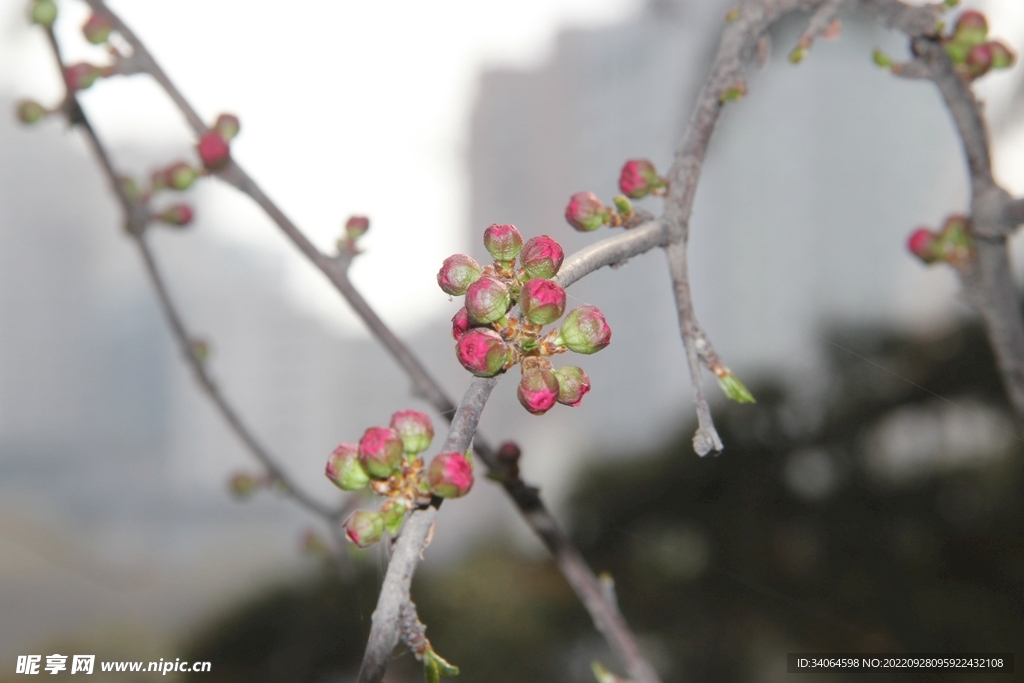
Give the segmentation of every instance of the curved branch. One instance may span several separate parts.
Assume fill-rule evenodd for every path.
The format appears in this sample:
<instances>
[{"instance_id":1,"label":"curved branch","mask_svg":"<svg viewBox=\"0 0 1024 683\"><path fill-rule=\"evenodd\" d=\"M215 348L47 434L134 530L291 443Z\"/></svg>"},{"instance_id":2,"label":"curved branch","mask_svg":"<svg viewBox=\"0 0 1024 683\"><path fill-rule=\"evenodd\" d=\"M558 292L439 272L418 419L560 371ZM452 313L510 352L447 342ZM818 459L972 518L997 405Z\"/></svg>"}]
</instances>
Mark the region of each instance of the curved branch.
<instances>
[{"instance_id":1,"label":"curved branch","mask_svg":"<svg viewBox=\"0 0 1024 683\"><path fill-rule=\"evenodd\" d=\"M667 244L667 238L661 224L656 221L650 221L630 230L592 244L565 258L556 276L552 279L565 289L585 276L605 266L616 266L625 263L628 259Z\"/></svg>"}]
</instances>

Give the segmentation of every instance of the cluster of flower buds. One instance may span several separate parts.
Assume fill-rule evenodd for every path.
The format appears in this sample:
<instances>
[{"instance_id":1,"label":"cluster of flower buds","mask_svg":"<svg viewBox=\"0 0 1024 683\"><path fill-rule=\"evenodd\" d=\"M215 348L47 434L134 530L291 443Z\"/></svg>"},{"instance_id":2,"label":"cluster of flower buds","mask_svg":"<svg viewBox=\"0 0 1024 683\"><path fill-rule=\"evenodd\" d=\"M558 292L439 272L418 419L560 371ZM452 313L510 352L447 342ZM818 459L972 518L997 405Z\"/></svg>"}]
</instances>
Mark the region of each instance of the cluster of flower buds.
<instances>
[{"instance_id":1,"label":"cluster of flower buds","mask_svg":"<svg viewBox=\"0 0 1024 683\"><path fill-rule=\"evenodd\" d=\"M907 243L909 251L927 264L945 262L959 268L966 264L973 255L974 249L969 219L962 215L950 215L939 232L935 232L925 227L918 228L910 236Z\"/></svg>"},{"instance_id":2,"label":"cluster of flower buds","mask_svg":"<svg viewBox=\"0 0 1024 683\"><path fill-rule=\"evenodd\" d=\"M649 160L628 160L622 169L619 180L619 187L622 194L613 197L613 206L605 206L597 196L590 192L580 192L572 195L565 211L566 220L574 229L584 232L594 231L605 225L612 227L634 227L636 215L629 199L640 199L649 195L664 195L667 190L667 183Z\"/></svg>"},{"instance_id":3,"label":"cluster of flower buds","mask_svg":"<svg viewBox=\"0 0 1024 683\"><path fill-rule=\"evenodd\" d=\"M974 10L967 10L961 14L954 26L952 33L945 37L942 42L958 73L971 80L981 77L993 69L1006 69L1014 64L1015 54L1002 42L988 40L988 26L986 18L982 13Z\"/></svg>"},{"instance_id":4,"label":"cluster of flower buds","mask_svg":"<svg viewBox=\"0 0 1024 683\"><path fill-rule=\"evenodd\" d=\"M340 253L346 253L352 255L358 254L361 250L357 247L357 242L369 229L369 219L364 216L350 216L346 222L343 235L337 240L337 247Z\"/></svg>"},{"instance_id":5,"label":"cluster of flower buds","mask_svg":"<svg viewBox=\"0 0 1024 683\"><path fill-rule=\"evenodd\" d=\"M576 366L554 370L547 357L570 350L582 354L592 354L607 346L611 338L611 331L602 313L594 306L584 305L571 310L558 328L544 333L544 327L561 319L566 309L566 292L553 280L565 258L561 246L552 238L542 235L525 241L515 226L493 224L484 231L484 246L495 261L483 268L468 255L455 254L444 261L436 277L440 288L451 296L465 296L465 305L452 319L457 358L465 368L476 376L491 377L521 363L522 376L518 391L519 402L532 414L543 414L557 403L576 407L591 387L586 372ZM509 312L516 303L519 307L519 316L508 316Z\"/></svg>"},{"instance_id":6,"label":"cluster of flower buds","mask_svg":"<svg viewBox=\"0 0 1024 683\"><path fill-rule=\"evenodd\" d=\"M359 443L341 443L328 459L325 472L327 477L342 490L353 491L369 488L385 499L377 510L360 510L351 514L344 523L347 538L360 548L366 548L381 540L385 532L396 536L407 513L416 506L429 502L432 496L455 499L468 493L474 482L472 464L466 455L454 452L437 454L426 467L420 454L428 449L434 436L434 428L428 416L418 411L409 410L393 413L389 427L372 427L366 430Z\"/></svg>"}]
</instances>

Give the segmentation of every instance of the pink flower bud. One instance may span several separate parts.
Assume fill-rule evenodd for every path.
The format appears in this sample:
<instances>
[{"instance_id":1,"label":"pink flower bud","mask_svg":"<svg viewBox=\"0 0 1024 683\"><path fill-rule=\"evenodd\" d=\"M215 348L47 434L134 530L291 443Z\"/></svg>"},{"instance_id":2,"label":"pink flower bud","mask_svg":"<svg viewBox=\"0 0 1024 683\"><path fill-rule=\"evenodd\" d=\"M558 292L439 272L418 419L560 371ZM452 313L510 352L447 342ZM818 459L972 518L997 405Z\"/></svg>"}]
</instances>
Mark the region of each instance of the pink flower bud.
<instances>
[{"instance_id":1,"label":"pink flower bud","mask_svg":"<svg viewBox=\"0 0 1024 683\"><path fill-rule=\"evenodd\" d=\"M198 177L197 171L185 162L177 162L168 167L155 171L151 177L152 190L171 189L182 191L188 189Z\"/></svg>"},{"instance_id":2,"label":"pink flower bud","mask_svg":"<svg viewBox=\"0 0 1024 683\"><path fill-rule=\"evenodd\" d=\"M370 477L359 460L358 445L350 443L341 443L333 452L326 463L325 474L335 485L344 490L353 491L363 489L370 483Z\"/></svg>"},{"instance_id":3,"label":"pink flower bud","mask_svg":"<svg viewBox=\"0 0 1024 683\"><path fill-rule=\"evenodd\" d=\"M434 430L430 417L421 412L413 410L394 412L391 419L390 427L397 432L403 442L405 452L411 454L417 454L428 449L434 435Z\"/></svg>"},{"instance_id":4,"label":"pink flower bud","mask_svg":"<svg viewBox=\"0 0 1024 683\"><path fill-rule=\"evenodd\" d=\"M82 31L88 42L98 45L107 42L113 26L110 20L107 16L93 12L82 27Z\"/></svg>"},{"instance_id":5,"label":"pink flower bud","mask_svg":"<svg viewBox=\"0 0 1024 683\"><path fill-rule=\"evenodd\" d=\"M522 376L517 391L517 395L521 404L532 414L541 415L551 409L556 403L559 393L559 383L554 373L546 361L540 361L535 358L526 358L522 364Z\"/></svg>"},{"instance_id":6,"label":"pink flower bud","mask_svg":"<svg viewBox=\"0 0 1024 683\"><path fill-rule=\"evenodd\" d=\"M535 278L530 280L522 287L519 299L519 305L524 315L533 323L539 325L545 325L559 319L565 311L566 301L566 294L563 288L551 280L540 278Z\"/></svg>"},{"instance_id":7,"label":"pink flower bud","mask_svg":"<svg viewBox=\"0 0 1024 683\"><path fill-rule=\"evenodd\" d=\"M462 306L452 319L452 336L457 342L461 339L471 327L471 322L466 308Z\"/></svg>"},{"instance_id":8,"label":"pink flower bud","mask_svg":"<svg viewBox=\"0 0 1024 683\"><path fill-rule=\"evenodd\" d=\"M581 401L584 395L590 391L591 387L589 378L582 368L571 366L567 366L554 371L558 384L558 402L571 407L577 406Z\"/></svg>"},{"instance_id":9,"label":"pink flower bud","mask_svg":"<svg viewBox=\"0 0 1024 683\"><path fill-rule=\"evenodd\" d=\"M194 216L192 208L185 204L177 204L168 208L156 216L158 220L167 224L175 226L184 226L188 224L192 221Z\"/></svg>"},{"instance_id":10,"label":"pink flower bud","mask_svg":"<svg viewBox=\"0 0 1024 683\"><path fill-rule=\"evenodd\" d=\"M968 53L965 64L968 75L972 78L977 78L985 74L991 69L993 61L993 54L990 42L974 46Z\"/></svg>"},{"instance_id":11,"label":"pink flower bud","mask_svg":"<svg viewBox=\"0 0 1024 683\"><path fill-rule=\"evenodd\" d=\"M999 41L994 41L989 43L992 56L991 67L995 69L1003 69L1011 67L1015 63L1016 57L1014 53L1006 45Z\"/></svg>"},{"instance_id":12,"label":"pink flower bud","mask_svg":"<svg viewBox=\"0 0 1024 683\"><path fill-rule=\"evenodd\" d=\"M16 109L17 118L23 123L28 124L34 124L48 115L48 110L41 104L33 100L22 100L17 104Z\"/></svg>"},{"instance_id":13,"label":"pink flower bud","mask_svg":"<svg viewBox=\"0 0 1024 683\"><path fill-rule=\"evenodd\" d=\"M462 254L455 254L445 259L437 275L437 282L441 289L449 295L458 296L464 295L470 285L480 279L482 272L480 265L468 255Z\"/></svg>"},{"instance_id":14,"label":"pink flower bud","mask_svg":"<svg viewBox=\"0 0 1024 683\"><path fill-rule=\"evenodd\" d=\"M357 510L350 515L344 523L347 538L359 548L367 548L380 541L384 534L385 526L383 515L376 511L364 510Z\"/></svg>"},{"instance_id":15,"label":"pink flower bud","mask_svg":"<svg viewBox=\"0 0 1024 683\"><path fill-rule=\"evenodd\" d=\"M594 194L589 192L582 192L573 194L566 208L565 217L569 224L578 231L593 231L608 223L611 218L610 210L602 204Z\"/></svg>"},{"instance_id":16,"label":"pink flower bud","mask_svg":"<svg viewBox=\"0 0 1024 683\"><path fill-rule=\"evenodd\" d=\"M197 146L197 150L204 166L208 169L213 170L219 168L227 163L230 153L230 149L228 144L224 137L219 133L215 131L210 131L202 136Z\"/></svg>"},{"instance_id":17,"label":"pink flower bud","mask_svg":"<svg viewBox=\"0 0 1024 683\"><path fill-rule=\"evenodd\" d=\"M984 15L980 12L972 10L967 10L961 14L956 23L953 38L957 42L973 46L981 43L986 40L988 29L987 21Z\"/></svg>"},{"instance_id":18,"label":"pink flower bud","mask_svg":"<svg viewBox=\"0 0 1024 683\"><path fill-rule=\"evenodd\" d=\"M553 239L545 235L541 235L527 240L519 255L519 259L527 278L551 278L556 275L564 259L564 252L560 245Z\"/></svg>"},{"instance_id":19,"label":"pink flower bud","mask_svg":"<svg viewBox=\"0 0 1024 683\"><path fill-rule=\"evenodd\" d=\"M620 190L628 197L634 199L642 198L656 190L660 190L665 186L664 182L658 174L653 164L646 159L628 161L623 167L620 175L619 184Z\"/></svg>"},{"instance_id":20,"label":"pink flower bud","mask_svg":"<svg viewBox=\"0 0 1024 683\"><path fill-rule=\"evenodd\" d=\"M601 350L609 344L611 339L611 331L603 315L597 307L589 305L585 305L573 309L562 323L560 331L560 337L563 344L572 351L583 354L591 354Z\"/></svg>"},{"instance_id":21,"label":"pink flower bud","mask_svg":"<svg viewBox=\"0 0 1024 683\"><path fill-rule=\"evenodd\" d=\"M511 359L511 349L497 332L488 328L474 328L465 333L458 342L456 349L459 362L469 371L477 376L486 377L494 376L503 370L505 365Z\"/></svg>"},{"instance_id":22,"label":"pink flower bud","mask_svg":"<svg viewBox=\"0 0 1024 683\"><path fill-rule=\"evenodd\" d=\"M71 92L87 89L98 79L104 76L104 68L86 63L76 63L65 68L64 76L67 87Z\"/></svg>"},{"instance_id":23,"label":"pink flower bud","mask_svg":"<svg viewBox=\"0 0 1024 683\"><path fill-rule=\"evenodd\" d=\"M490 255L498 262L507 263L514 261L522 248L524 239L514 225L493 224L485 230L483 239L484 245Z\"/></svg>"},{"instance_id":24,"label":"pink flower bud","mask_svg":"<svg viewBox=\"0 0 1024 683\"><path fill-rule=\"evenodd\" d=\"M395 430L387 427L372 427L366 430L358 446L358 453L360 462L371 477L379 479L386 479L400 467L402 461L404 446L402 439Z\"/></svg>"},{"instance_id":25,"label":"pink flower bud","mask_svg":"<svg viewBox=\"0 0 1024 683\"><path fill-rule=\"evenodd\" d=\"M495 322L504 317L511 304L511 297L507 286L499 280L488 276L482 276L466 288L465 304L470 318L475 323L482 324Z\"/></svg>"},{"instance_id":26,"label":"pink flower bud","mask_svg":"<svg viewBox=\"0 0 1024 683\"><path fill-rule=\"evenodd\" d=\"M30 12L30 16L33 23L43 26L49 27L53 25L57 15L57 7L53 0L36 0L32 6Z\"/></svg>"},{"instance_id":27,"label":"pink flower bud","mask_svg":"<svg viewBox=\"0 0 1024 683\"><path fill-rule=\"evenodd\" d=\"M928 264L936 262L940 256L937 249L937 235L926 228L922 227L914 231L909 238L907 245L910 252Z\"/></svg>"},{"instance_id":28,"label":"pink flower bud","mask_svg":"<svg viewBox=\"0 0 1024 683\"><path fill-rule=\"evenodd\" d=\"M237 135L240 129L240 122L238 117L232 114L223 113L219 115L212 128L216 132L225 140L229 141Z\"/></svg>"},{"instance_id":29,"label":"pink flower bud","mask_svg":"<svg viewBox=\"0 0 1024 683\"><path fill-rule=\"evenodd\" d=\"M463 454L454 452L438 454L430 463L427 469L427 481L431 493L442 498L458 498L468 493L474 482L472 467Z\"/></svg>"},{"instance_id":30,"label":"pink flower bud","mask_svg":"<svg viewBox=\"0 0 1024 683\"><path fill-rule=\"evenodd\" d=\"M369 218L362 216L352 216L346 221L345 228L346 238L353 242L365 234L369 228Z\"/></svg>"}]
</instances>

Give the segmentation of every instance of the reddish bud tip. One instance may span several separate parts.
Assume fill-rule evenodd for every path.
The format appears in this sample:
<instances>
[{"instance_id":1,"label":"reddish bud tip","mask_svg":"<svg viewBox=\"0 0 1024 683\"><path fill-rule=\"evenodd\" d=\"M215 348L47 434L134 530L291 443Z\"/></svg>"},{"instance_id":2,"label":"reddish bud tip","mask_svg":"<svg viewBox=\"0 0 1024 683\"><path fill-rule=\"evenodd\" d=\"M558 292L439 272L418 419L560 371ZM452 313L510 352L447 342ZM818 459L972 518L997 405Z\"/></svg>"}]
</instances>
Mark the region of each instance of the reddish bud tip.
<instances>
[{"instance_id":1,"label":"reddish bud tip","mask_svg":"<svg viewBox=\"0 0 1024 683\"><path fill-rule=\"evenodd\" d=\"M483 324L495 322L501 319L508 310L511 304L511 295L506 285L499 280L488 276L482 276L466 288L465 305L471 320L476 323Z\"/></svg>"},{"instance_id":2,"label":"reddish bud tip","mask_svg":"<svg viewBox=\"0 0 1024 683\"><path fill-rule=\"evenodd\" d=\"M98 45L106 43L113 28L112 23L108 17L102 14L92 13L88 19L82 27L82 32L88 42Z\"/></svg>"},{"instance_id":3,"label":"reddish bud tip","mask_svg":"<svg viewBox=\"0 0 1024 683\"><path fill-rule=\"evenodd\" d=\"M642 198L655 191L664 188L665 184L650 161L642 159L628 161L623 167L620 175L619 186L623 194L632 199Z\"/></svg>"},{"instance_id":4,"label":"reddish bud tip","mask_svg":"<svg viewBox=\"0 0 1024 683\"><path fill-rule=\"evenodd\" d=\"M192 222L194 215L192 208L185 204L177 204L168 208L157 216L158 220L164 223L175 226L185 226Z\"/></svg>"},{"instance_id":5,"label":"reddish bud tip","mask_svg":"<svg viewBox=\"0 0 1024 683\"><path fill-rule=\"evenodd\" d=\"M567 366L554 371L558 384L558 402L571 407L576 407L581 401L584 395L590 391L591 387L589 378L582 368L574 366Z\"/></svg>"},{"instance_id":6,"label":"reddish bud tip","mask_svg":"<svg viewBox=\"0 0 1024 683\"><path fill-rule=\"evenodd\" d=\"M365 234L369 228L369 219L364 216L352 216L346 221L345 228L346 238L353 242Z\"/></svg>"},{"instance_id":7,"label":"reddish bud tip","mask_svg":"<svg viewBox=\"0 0 1024 683\"><path fill-rule=\"evenodd\" d=\"M520 263L526 275L526 279L538 278L551 278L556 275L564 259L564 252L560 245L553 239L545 235L541 235L527 240L519 255Z\"/></svg>"},{"instance_id":8,"label":"reddish bud tip","mask_svg":"<svg viewBox=\"0 0 1024 683\"><path fill-rule=\"evenodd\" d=\"M411 454L417 454L424 451L429 447L434 435L434 430L430 417L421 412L413 410L394 412L391 419L390 427L397 432L403 443L405 452Z\"/></svg>"},{"instance_id":9,"label":"reddish bud tip","mask_svg":"<svg viewBox=\"0 0 1024 683\"><path fill-rule=\"evenodd\" d=\"M350 443L342 443L333 451L326 464L325 473L328 479L341 489L350 491L359 490L367 486L370 481L370 477L359 460L358 445Z\"/></svg>"},{"instance_id":10,"label":"reddish bud tip","mask_svg":"<svg viewBox=\"0 0 1024 683\"><path fill-rule=\"evenodd\" d=\"M197 150L204 166L209 169L213 170L222 167L228 160L230 153L230 149L227 141L221 134L215 131L210 131L202 136L197 145Z\"/></svg>"},{"instance_id":11,"label":"reddish bud tip","mask_svg":"<svg viewBox=\"0 0 1024 683\"><path fill-rule=\"evenodd\" d=\"M559 319L565 311L566 301L566 294L563 288L551 280L540 278L535 278L530 280L522 287L519 299L519 305L524 315L533 323L539 325L546 325Z\"/></svg>"},{"instance_id":12,"label":"reddish bud tip","mask_svg":"<svg viewBox=\"0 0 1024 683\"><path fill-rule=\"evenodd\" d=\"M375 511L359 510L352 513L343 524L348 539L359 548L367 548L380 541L384 534L385 526L383 515Z\"/></svg>"},{"instance_id":13,"label":"reddish bud tip","mask_svg":"<svg viewBox=\"0 0 1024 683\"><path fill-rule=\"evenodd\" d=\"M404 449L404 444L400 436L395 430L388 427L372 427L366 430L358 446L359 460L370 476L379 479L386 479L401 466Z\"/></svg>"},{"instance_id":14,"label":"reddish bud tip","mask_svg":"<svg viewBox=\"0 0 1024 683\"><path fill-rule=\"evenodd\" d=\"M572 351L583 354L592 354L604 348L611 342L611 331L603 315L597 307L589 305L585 305L576 308L571 311L561 325L560 336L563 344Z\"/></svg>"},{"instance_id":15,"label":"reddish bud tip","mask_svg":"<svg viewBox=\"0 0 1024 683\"><path fill-rule=\"evenodd\" d=\"M592 192L581 192L572 195L565 211L566 220L572 227L579 231L591 231L596 230L610 221L610 212Z\"/></svg>"},{"instance_id":16,"label":"reddish bud tip","mask_svg":"<svg viewBox=\"0 0 1024 683\"><path fill-rule=\"evenodd\" d=\"M452 319L452 336L457 342L461 339L471 327L471 322L466 308L462 306Z\"/></svg>"},{"instance_id":17,"label":"reddish bud tip","mask_svg":"<svg viewBox=\"0 0 1024 683\"><path fill-rule=\"evenodd\" d=\"M980 12L973 10L967 10L960 15L955 25L953 39L958 42L973 46L983 42L987 39L988 27L986 17Z\"/></svg>"},{"instance_id":18,"label":"reddish bud tip","mask_svg":"<svg viewBox=\"0 0 1024 683\"><path fill-rule=\"evenodd\" d=\"M984 43L970 48L965 61L965 65L968 75L973 78L977 78L985 74L992 68L993 60L993 51L990 43Z\"/></svg>"},{"instance_id":19,"label":"reddish bud tip","mask_svg":"<svg viewBox=\"0 0 1024 683\"><path fill-rule=\"evenodd\" d=\"M910 236L907 243L909 251L926 263L933 263L940 259L937 248L937 235L926 228L922 227L914 231Z\"/></svg>"},{"instance_id":20,"label":"reddish bud tip","mask_svg":"<svg viewBox=\"0 0 1024 683\"><path fill-rule=\"evenodd\" d=\"M515 442L510 441L506 441L499 446L498 453L498 458L502 463L509 464L517 464L521 456L521 450Z\"/></svg>"},{"instance_id":21,"label":"reddish bud tip","mask_svg":"<svg viewBox=\"0 0 1024 683\"><path fill-rule=\"evenodd\" d=\"M511 349L497 332L488 328L474 328L466 332L459 340L456 347L458 360L465 368L476 376L489 377L496 375L503 370L505 365L511 359Z\"/></svg>"},{"instance_id":22,"label":"reddish bud tip","mask_svg":"<svg viewBox=\"0 0 1024 683\"><path fill-rule=\"evenodd\" d=\"M463 254L455 254L445 259L437 275L437 282L441 289L449 295L458 296L466 294L467 288L481 277L482 270L479 264L470 256Z\"/></svg>"},{"instance_id":23,"label":"reddish bud tip","mask_svg":"<svg viewBox=\"0 0 1024 683\"><path fill-rule=\"evenodd\" d=\"M72 92L89 88L95 81L104 75L104 68L87 63L76 63L65 68L64 76L67 87Z\"/></svg>"},{"instance_id":24,"label":"reddish bud tip","mask_svg":"<svg viewBox=\"0 0 1024 683\"><path fill-rule=\"evenodd\" d=\"M559 392L559 383L554 373L547 362L532 357L524 360L522 364L522 375L517 391L517 395L520 402L530 413L537 415L543 414L553 407L557 400Z\"/></svg>"},{"instance_id":25,"label":"reddish bud tip","mask_svg":"<svg viewBox=\"0 0 1024 683\"><path fill-rule=\"evenodd\" d=\"M218 117L211 129L219 134L224 140L229 141L238 135L240 128L240 122L238 117L232 114L222 113Z\"/></svg>"},{"instance_id":26,"label":"reddish bud tip","mask_svg":"<svg viewBox=\"0 0 1024 683\"><path fill-rule=\"evenodd\" d=\"M49 112L43 105L33 100L21 100L16 106L16 115L20 122L27 124L34 124L47 116Z\"/></svg>"},{"instance_id":27,"label":"reddish bud tip","mask_svg":"<svg viewBox=\"0 0 1024 683\"><path fill-rule=\"evenodd\" d=\"M469 492L474 482L472 467L463 454L454 452L438 454L430 463L427 469L427 481L431 493L443 498L458 498Z\"/></svg>"},{"instance_id":28,"label":"reddish bud tip","mask_svg":"<svg viewBox=\"0 0 1024 683\"><path fill-rule=\"evenodd\" d=\"M523 247L523 238L514 225L493 224L485 230L483 238L484 245L488 252L496 261L506 263L514 261Z\"/></svg>"}]
</instances>

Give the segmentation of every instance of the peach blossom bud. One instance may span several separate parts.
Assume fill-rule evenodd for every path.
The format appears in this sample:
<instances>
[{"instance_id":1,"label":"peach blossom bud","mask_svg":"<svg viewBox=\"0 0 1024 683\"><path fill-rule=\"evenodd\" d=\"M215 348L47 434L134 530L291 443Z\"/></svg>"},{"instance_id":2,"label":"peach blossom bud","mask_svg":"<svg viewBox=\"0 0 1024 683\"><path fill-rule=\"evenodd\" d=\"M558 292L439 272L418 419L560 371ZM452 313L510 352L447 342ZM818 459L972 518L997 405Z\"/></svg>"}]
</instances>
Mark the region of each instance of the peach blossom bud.
<instances>
[{"instance_id":1,"label":"peach blossom bud","mask_svg":"<svg viewBox=\"0 0 1024 683\"><path fill-rule=\"evenodd\" d=\"M113 26L110 20L107 16L93 12L82 27L83 34L88 42L98 45L107 42Z\"/></svg>"},{"instance_id":2,"label":"peach blossom bud","mask_svg":"<svg viewBox=\"0 0 1024 683\"><path fill-rule=\"evenodd\" d=\"M565 311L566 301L566 294L563 288L551 280L540 278L535 278L530 280L522 287L519 299L519 305L524 315L533 323L539 325L545 325L559 319Z\"/></svg>"},{"instance_id":3,"label":"peach blossom bud","mask_svg":"<svg viewBox=\"0 0 1024 683\"><path fill-rule=\"evenodd\" d=\"M98 79L104 76L104 68L87 63L76 63L65 68L64 76L67 87L71 92L87 89Z\"/></svg>"},{"instance_id":4,"label":"peach blossom bud","mask_svg":"<svg viewBox=\"0 0 1024 683\"><path fill-rule=\"evenodd\" d=\"M445 259L437 275L437 281L440 288L449 295L458 296L464 295L470 285L480 279L482 272L480 265L468 255L462 254L455 254Z\"/></svg>"},{"instance_id":5,"label":"peach blossom bud","mask_svg":"<svg viewBox=\"0 0 1024 683\"><path fill-rule=\"evenodd\" d=\"M505 365L511 359L511 349L497 332L488 328L474 328L465 333L459 341L456 348L458 360L465 368L476 376L489 377L496 375L503 370Z\"/></svg>"},{"instance_id":6,"label":"peach blossom bud","mask_svg":"<svg viewBox=\"0 0 1024 683\"><path fill-rule=\"evenodd\" d=\"M353 242L363 236L369 230L369 218L362 216L352 216L346 221L345 228L345 233L348 240Z\"/></svg>"},{"instance_id":7,"label":"peach blossom bud","mask_svg":"<svg viewBox=\"0 0 1024 683\"><path fill-rule=\"evenodd\" d=\"M522 248L524 239L514 225L493 224L485 230L483 239L484 245L490 255L498 262L507 263L514 261Z\"/></svg>"},{"instance_id":8,"label":"peach blossom bud","mask_svg":"<svg viewBox=\"0 0 1024 683\"><path fill-rule=\"evenodd\" d=\"M567 222L578 231L593 231L608 223L611 218L610 210L602 204L594 194L589 192L579 192L572 196L566 208L565 215Z\"/></svg>"},{"instance_id":9,"label":"peach blossom bud","mask_svg":"<svg viewBox=\"0 0 1024 683\"><path fill-rule=\"evenodd\" d=\"M910 236L907 243L909 251L926 263L930 264L939 260L940 256L937 249L937 235L928 229L923 227L914 231Z\"/></svg>"},{"instance_id":10,"label":"peach blossom bud","mask_svg":"<svg viewBox=\"0 0 1024 683\"><path fill-rule=\"evenodd\" d=\"M623 167L620 175L619 186L623 194L632 199L639 199L665 187L665 183L658 174L653 164L645 159L627 161Z\"/></svg>"},{"instance_id":11,"label":"peach blossom bud","mask_svg":"<svg viewBox=\"0 0 1024 683\"><path fill-rule=\"evenodd\" d=\"M427 481L431 493L442 498L458 498L468 493L474 482L472 467L463 454L455 452L438 454L430 463L427 469Z\"/></svg>"},{"instance_id":12,"label":"peach blossom bud","mask_svg":"<svg viewBox=\"0 0 1024 683\"><path fill-rule=\"evenodd\" d=\"M367 548L380 541L384 534L385 526L384 518L379 512L367 510L357 510L348 517L343 525L348 539L359 548Z\"/></svg>"},{"instance_id":13,"label":"peach blossom bud","mask_svg":"<svg viewBox=\"0 0 1024 683\"><path fill-rule=\"evenodd\" d=\"M498 453L498 459L503 463L509 465L513 465L517 464L521 456L521 450L515 442L511 441L506 441L499 446Z\"/></svg>"},{"instance_id":14,"label":"peach blossom bud","mask_svg":"<svg viewBox=\"0 0 1024 683\"><path fill-rule=\"evenodd\" d=\"M518 257L527 279L536 278L551 278L556 275L564 259L564 252L560 245L553 239L545 235L541 235L527 240Z\"/></svg>"},{"instance_id":15,"label":"peach blossom bud","mask_svg":"<svg viewBox=\"0 0 1024 683\"><path fill-rule=\"evenodd\" d=\"M232 114L223 113L220 114L212 127L213 131L217 132L225 141L229 141L238 135L240 128L240 122L238 117Z\"/></svg>"},{"instance_id":16,"label":"peach blossom bud","mask_svg":"<svg viewBox=\"0 0 1024 683\"><path fill-rule=\"evenodd\" d=\"M366 430L358 446L359 459L363 466L370 476L379 479L386 479L400 467L402 461L404 446L402 439L395 430L387 427L372 427Z\"/></svg>"},{"instance_id":17,"label":"peach blossom bud","mask_svg":"<svg viewBox=\"0 0 1024 683\"><path fill-rule=\"evenodd\" d=\"M527 358L522 364L522 375L517 391L517 395L520 402L531 414L542 415L555 405L559 392L559 382L547 363L537 362L535 358Z\"/></svg>"},{"instance_id":18,"label":"peach blossom bud","mask_svg":"<svg viewBox=\"0 0 1024 683\"><path fill-rule=\"evenodd\" d=\"M1011 67L1015 62L1016 56L1006 45L999 41L994 41L989 43L992 56L991 66L995 69L1003 69Z\"/></svg>"},{"instance_id":19,"label":"peach blossom bud","mask_svg":"<svg viewBox=\"0 0 1024 683\"><path fill-rule=\"evenodd\" d=\"M182 227L189 224L193 220L194 214L192 208L185 204L177 204L168 208L156 216L159 221L170 225Z\"/></svg>"},{"instance_id":20,"label":"peach blossom bud","mask_svg":"<svg viewBox=\"0 0 1024 683\"><path fill-rule=\"evenodd\" d=\"M991 69L993 61L993 54L990 42L974 46L968 53L965 62L967 72L971 78L978 78L986 73Z\"/></svg>"},{"instance_id":21,"label":"peach blossom bud","mask_svg":"<svg viewBox=\"0 0 1024 683\"><path fill-rule=\"evenodd\" d=\"M471 320L476 323L481 324L496 322L504 317L511 304L511 297L507 286L499 280L488 276L482 276L466 288L465 305Z\"/></svg>"},{"instance_id":22,"label":"peach blossom bud","mask_svg":"<svg viewBox=\"0 0 1024 683\"><path fill-rule=\"evenodd\" d=\"M197 150L204 166L208 169L214 170L226 164L230 155L230 149L228 144L224 137L219 133L215 131L210 131L201 137L197 146Z\"/></svg>"},{"instance_id":23,"label":"peach blossom bud","mask_svg":"<svg viewBox=\"0 0 1024 683\"><path fill-rule=\"evenodd\" d=\"M430 417L421 412L412 410L394 412L391 419L390 427L397 432L402 440L405 452L411 454L417 454L428 449L434 435L434 430Z\"/></svg>"},{"instance_id":24,"label":"peach blossom bud","mask_svg":"<svg viewBox=\"0 0 1024 683\"><path fill-rule=\"evenodd\" d=\"M591 387L589 378L582 368L574 366L567 366L554 371L558 384L558 402L571 407L576 407L581 401L584 395L590 391Z\"/></svg>"},{"instance_id":25,"label":"peach blossom bud","mask_svg":"<svg viewBox=\"0 0 1024 683\"><path fill-rule=\"evenodd\" d=\"M49 112L43 105L33 100L22 100L17 104L16 109L17 118L23 123L28 124L34 124L47 116Z\"/></svg>"},{"instance_id":26,"label":"peach blossom bud","mask_svg":"<svg viewBox=\"0 0 1024 683\"><path fill-rule=\"evenodd\" d=\"M466 308L462 306L452 319L452 336L457 342L461 339L471 327L471 322Z\"/></svg>"},{"instance_id":27,"label":"peach blossom bud","mask_svg":"<svg viewBox=\"0 0 1024 683\"><path fill-rule=\"evenodd\" d=\"M980 44L986 40L988 31L987 21L984 15L980 12L972 10L967 10L961 14L955 25L953 37L954 41L971 46Z\"/></svg>"},{"instance_id":28,"label":"peach blossom bud","mask_svg":"<svg viewBox=\"0 0 1024 683\"><path fill-rule=\"evenodd\" d=\"M350 443L342 443L331 454L326 464L325 473L328 479L341 489L351 491L363 489L370 483L370 477L359 460L358 445Z\"/></svg>"},{"instance_id":29,"label":"peach blossom bud","mask_svg":"<svg viewBox=\"0 0 1024 683\"><path fill-rule=\"evenodd\" d=\"M603 315L597 307L589 305L585 305L576 308L571 311L561 325L560 333L561 343L574 352L584 354L592 354L604 348L611 342L611 331Z\"/></svg>"}]
</instances>

